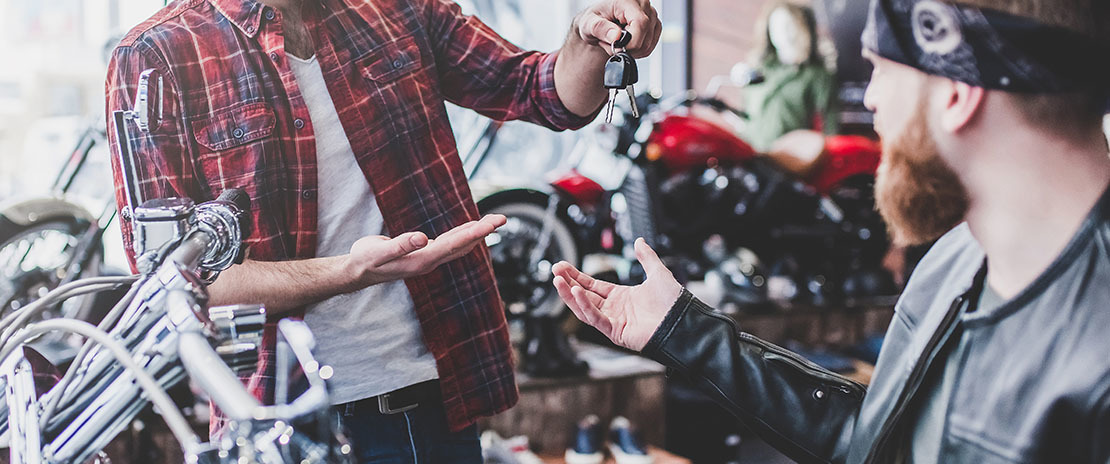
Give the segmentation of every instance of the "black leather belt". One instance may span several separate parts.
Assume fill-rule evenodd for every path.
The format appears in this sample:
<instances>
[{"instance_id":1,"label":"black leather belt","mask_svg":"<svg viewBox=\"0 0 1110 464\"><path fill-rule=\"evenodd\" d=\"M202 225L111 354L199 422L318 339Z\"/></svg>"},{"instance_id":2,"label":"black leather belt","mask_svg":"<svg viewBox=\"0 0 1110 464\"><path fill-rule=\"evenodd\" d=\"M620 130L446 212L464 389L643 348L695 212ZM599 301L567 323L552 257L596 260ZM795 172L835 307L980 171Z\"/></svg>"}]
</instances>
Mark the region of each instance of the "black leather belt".
<instances>
[{"instance_id":1,"label":"black leather belt","mask_svg":"<svg viewBox=\"0 0 1110 464\"><path fill-rule=\"evenodd\" d=\"M389 415L401 413L414 409L422 404L437 403L442 401L440 386L438 379L423 382L399 389L392 392L369 398L363 401L377 404L379 412L384 415Z\"/></svg>"}]
</instances>

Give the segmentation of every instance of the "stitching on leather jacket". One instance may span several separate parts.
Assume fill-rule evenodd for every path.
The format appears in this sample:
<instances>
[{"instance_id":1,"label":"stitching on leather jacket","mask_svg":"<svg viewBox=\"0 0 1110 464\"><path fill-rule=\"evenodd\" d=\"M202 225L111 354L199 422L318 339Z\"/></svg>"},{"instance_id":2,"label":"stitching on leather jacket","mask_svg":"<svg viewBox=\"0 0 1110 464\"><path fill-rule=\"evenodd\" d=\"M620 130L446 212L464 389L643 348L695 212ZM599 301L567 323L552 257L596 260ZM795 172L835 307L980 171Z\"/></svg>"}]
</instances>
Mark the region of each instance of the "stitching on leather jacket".
<instances>
[{"instance_id":1,"label":"stitching on leather jacket","mask_svg":"<svg viewBox=\"0 0 1110 464\"><path fill-rule=\"evenodd\" d=\"M725 402L734 409L742 413L745 420L756 422L761 425L763 429L779 438L782 442L789 443L794 449L806 454L810 458L810 462L829 462L777 430L754 414L730 400L721 388L707 378L702 377L695 380L707 385ZM699 306L695 306L695 311L706 316L723 322L730 328L730 332L737 340L741 339L739 330L734 321L721 315L705 309ZM678 366L683 375L690 379L695 379L689 367L660 347L660 354L670 360L673 365ZM685 313L693 301L691 297L686 306ZM672 333L678 323L671 329Z\"/></svg>"},{"instance_id":2,"label":"stitching on leather jacket","mask_svg":"<svg viewBox=\"0 0 1110 464\"><path fill-rule=\"evenodd\" d=\"M662 340L660 347L667 341L676 329L680 320L684 317L693 303L694 299L693 295L691 293L686 300L686 302L682 309L674 320L674 321L668 329ZM687 290L683 290L687 292Z\"/></svg>"}]
</instances>

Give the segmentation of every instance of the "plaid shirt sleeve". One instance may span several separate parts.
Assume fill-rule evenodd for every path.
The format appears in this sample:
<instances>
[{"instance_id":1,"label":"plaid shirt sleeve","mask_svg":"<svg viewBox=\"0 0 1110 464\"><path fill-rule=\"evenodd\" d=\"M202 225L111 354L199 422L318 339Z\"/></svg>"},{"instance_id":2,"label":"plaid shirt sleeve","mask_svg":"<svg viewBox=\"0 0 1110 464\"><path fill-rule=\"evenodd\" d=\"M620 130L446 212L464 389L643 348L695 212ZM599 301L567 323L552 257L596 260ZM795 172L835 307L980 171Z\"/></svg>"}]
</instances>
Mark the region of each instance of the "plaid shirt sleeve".
<instances>
[{"instance_id":1,"label":"plaid shirt sleeve","mask_svg":"<svg viewBox=\"0 0 1110 464\"><path fill-rule=\"evenodd\" d=\"M548 53L525 51L503 38L475 17L464 15L457 3L447 0L427 0L428 36L432 43L442 91L449 101L497 120L525 120L554 130L579 129L593 120L601 106L591 115L584 117L576 115L566 108L556 92L554 74L558 52Z\"/></svg>"},{"instance_id":2,"label":"plaid shirt sleeve","mask_svg":"<svg viewBox=\"0 0 1110 464\"><path fill-rule=\"evenodd\" d=\"M123 211L127 204L123 173L117 156L119 143L130 143L135 156L135 167L138 175L141 199L176 197L204 198L192 167L189 141L184 128L174 83L167 67L150 48L139 42L131 46L117 48L110 61L106 80L108 136L113 155L111 161L118 210ZM130 110L134 108L134 99L140 75L145 69L158 69L164 77L163 105L163 118L158 126L152 127L150 133L142 133L133 124L129 129L130 140L120 142L115 135L112 113L117 110ZM128 220L120 221L124 244L124 249L133 272L137 272L134 253L131 225Z\"/></svg>"}]
</instances>

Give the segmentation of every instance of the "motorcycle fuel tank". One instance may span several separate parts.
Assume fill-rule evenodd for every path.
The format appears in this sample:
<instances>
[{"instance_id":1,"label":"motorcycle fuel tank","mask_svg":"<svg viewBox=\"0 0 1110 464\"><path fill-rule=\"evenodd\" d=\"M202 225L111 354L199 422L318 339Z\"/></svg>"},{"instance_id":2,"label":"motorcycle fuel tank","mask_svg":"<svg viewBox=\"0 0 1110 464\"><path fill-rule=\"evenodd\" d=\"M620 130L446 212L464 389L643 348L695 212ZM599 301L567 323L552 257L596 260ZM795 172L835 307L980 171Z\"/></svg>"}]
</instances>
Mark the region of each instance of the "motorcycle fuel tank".
<instances>
[{"instance_id":1,"label":"motorcycle fuel tank","mask_svg":"<svg viewBox=\"0 0 1110 464\"><path fill-rule=\"evenodd\" d=\"M588 206L595 206L603 197L605 190L601 185L589 178L583 175L576 170L572 171L552 182L551 185L574 197L575 203Z\"/></svg>"},{"instance_id":2,"label":"motorcycle fuel tank","mask_svg":"<svg viewBox=\"0 0 1110 464\"><path fill-rule=\"evenodd\" d=\"M650 161L661 160L668 172L682 172L687 170L707 166L712 159L717 162L732 163L742 162L756 156L756 151L747 143L726 129L706 120L691 116L681 115L669 115L656 124L648 140L645 154Z\"/></svg>"}]
</instances>

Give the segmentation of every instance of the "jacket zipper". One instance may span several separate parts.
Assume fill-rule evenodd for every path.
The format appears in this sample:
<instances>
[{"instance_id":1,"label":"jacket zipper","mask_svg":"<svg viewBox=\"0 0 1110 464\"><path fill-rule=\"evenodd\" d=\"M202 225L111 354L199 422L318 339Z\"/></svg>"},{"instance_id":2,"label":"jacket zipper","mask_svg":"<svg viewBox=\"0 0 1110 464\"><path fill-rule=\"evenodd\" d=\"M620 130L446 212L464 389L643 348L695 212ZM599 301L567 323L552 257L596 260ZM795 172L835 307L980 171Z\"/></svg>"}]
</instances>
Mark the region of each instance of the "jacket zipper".
<instances>
[{"instance_id":1,"label":"jacket zipper","mask_svg":"<svg viewBox=\"0 0 1110 464\"><path fill-rule=\"evenodd\" d=\"M969 290L954 300L938 329L933 335L911 373L892 412L887 418L865 460L864 464L875 464L881 457L883 452L895 429L921 385L923 380L943 343L951 340L960 312L960 307L966 302L978 297L984 283L987 269L985 262L976 276L973 284Z\"/></svg>"},{"instance_id":2,"label":"jacket zipper","mask_svg":"<svg viewBox=\"0 0 1110 464\"><path fill-rule=\"evenodd\" d=\"M861 384L834 374L804 358L792 352L747 333L741 332L739 337L758 346L765 351L772 353L781 357L783 361L801 371L818 378L825 382L830 384L845 394L849 394L866 391L866 387Z\"/></svg>"}]
</instances>

